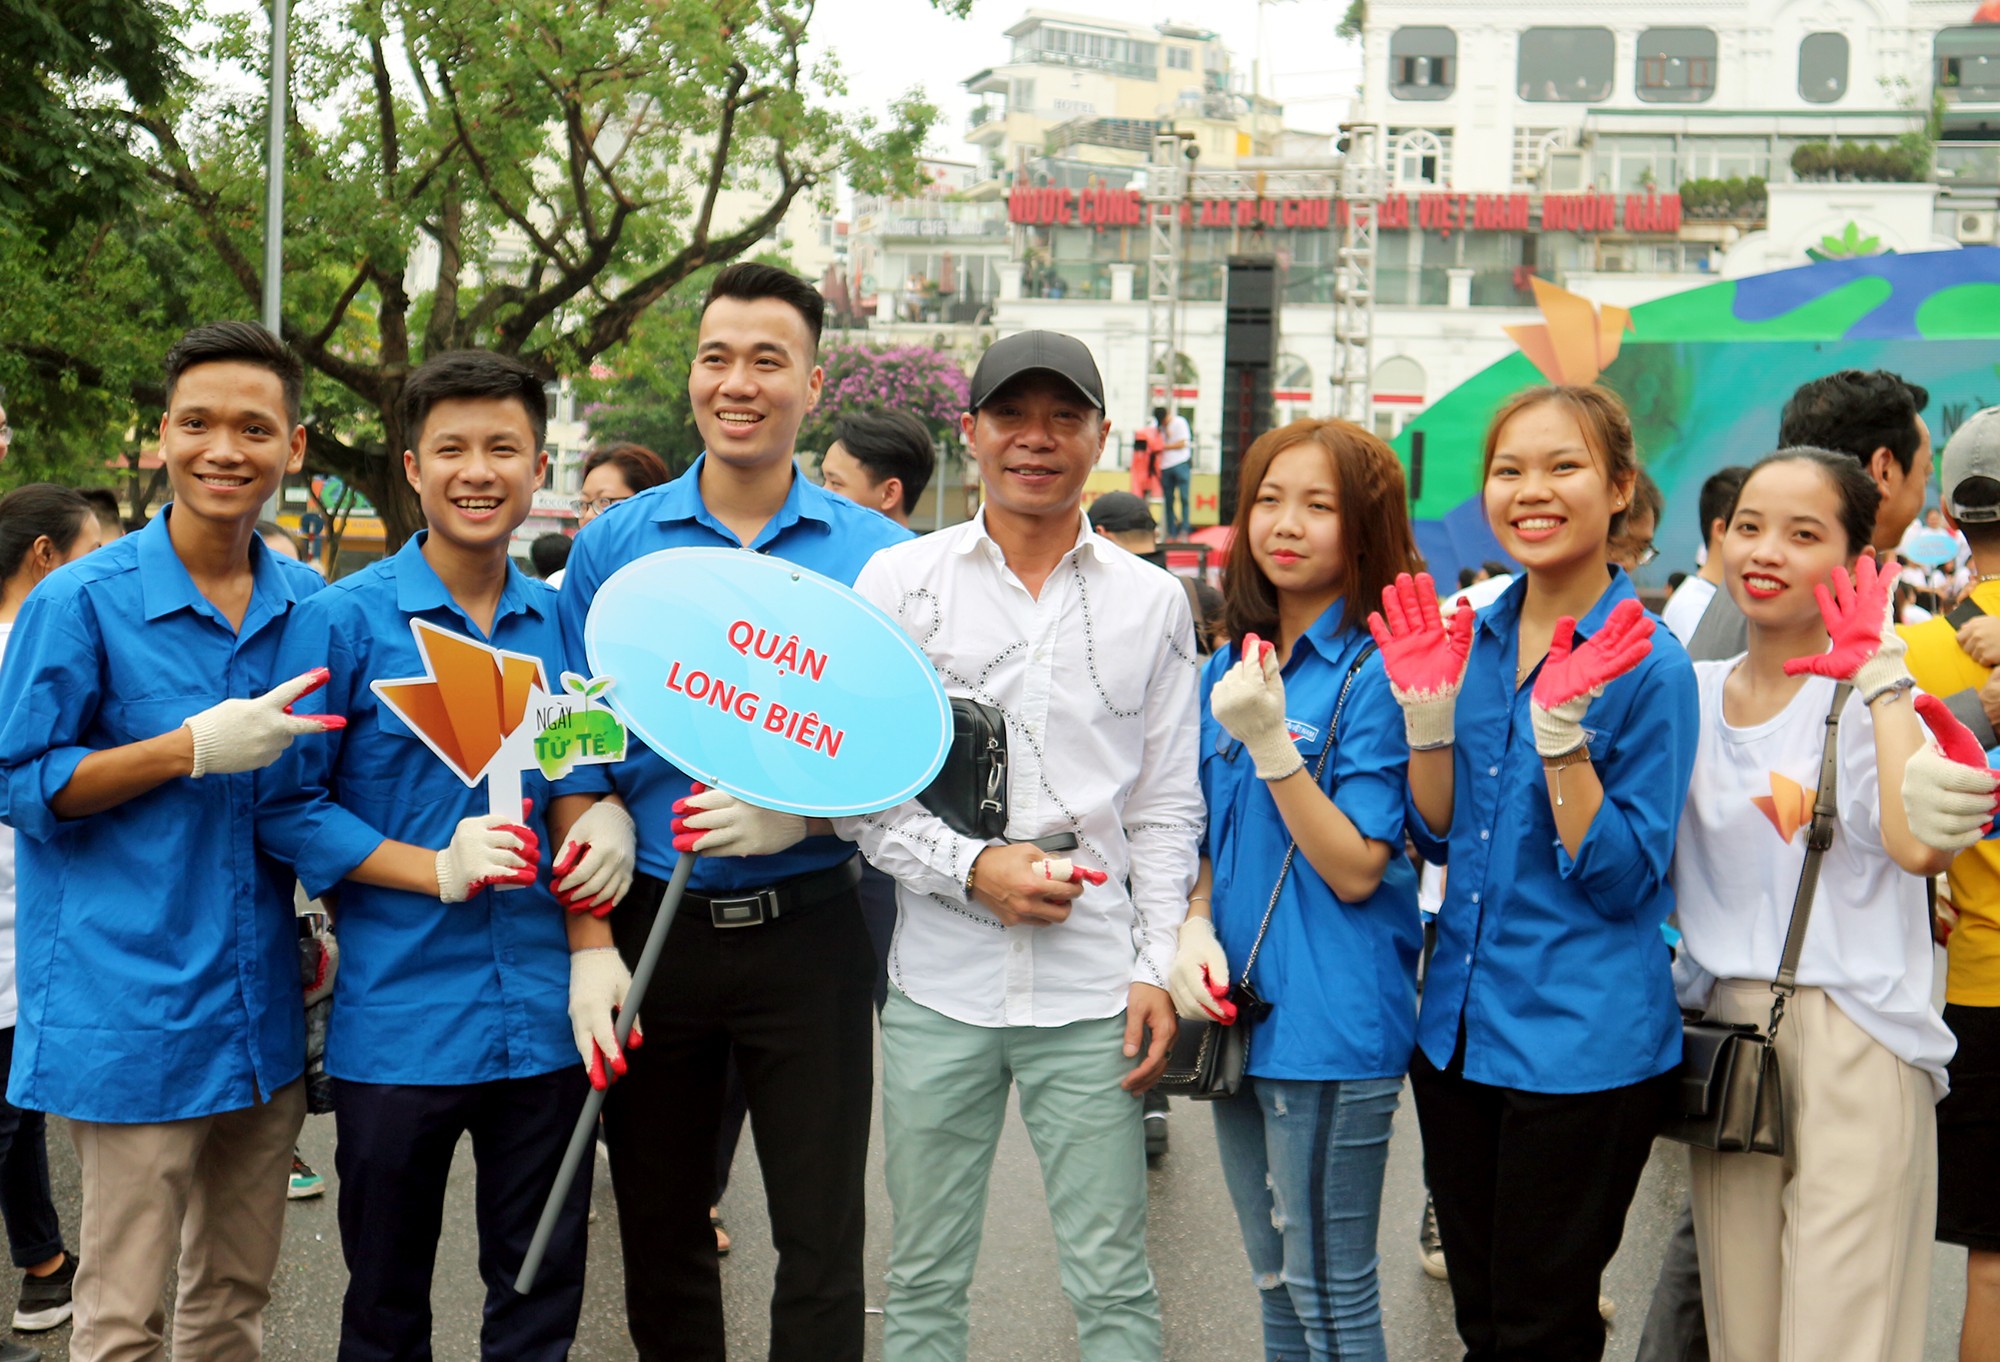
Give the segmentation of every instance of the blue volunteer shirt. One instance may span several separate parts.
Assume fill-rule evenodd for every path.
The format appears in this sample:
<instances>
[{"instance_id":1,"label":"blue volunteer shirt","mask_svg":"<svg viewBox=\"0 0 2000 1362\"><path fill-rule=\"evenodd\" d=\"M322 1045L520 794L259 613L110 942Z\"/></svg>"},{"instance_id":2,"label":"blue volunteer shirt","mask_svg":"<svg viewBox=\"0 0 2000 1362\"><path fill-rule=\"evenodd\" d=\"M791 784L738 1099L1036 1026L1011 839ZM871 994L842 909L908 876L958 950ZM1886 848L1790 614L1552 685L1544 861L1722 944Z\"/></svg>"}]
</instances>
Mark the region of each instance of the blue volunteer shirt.
<instances>
[{"instance_id":1,"label":"blue volunteer shirt","mask_svg":"<svg viewBox=\"0 0 2000 1362\"><path fill-rule=\"evenodd\" d=\"M56 571L32 592L18 617L0 673L0 817L17 830L19 1016L8 1099L20 1107L109 1124L162 1122L247 1108L298 1078L303 1069L304 1029L292 875L254 843L255 773L179 778L97 814L61 820L49 806L87 755L165 734L223 699L254 697L326 660L316 655L289 673L276 661L282 624L297 602L325 585L315 572L252 541L253 590L239 631L202 596L172 546L169 505L145 528Z\"/></svg>"},{"instance_id":2,"label":"blue volunteer shirt","mask_svg":"<svg viewBox=\"0 0 2000 1362\"><path fill-rule=\"evenodd\" d=\"M1684 648L1663 625L1656 628L1649 657L1591 702L1583 722L1605 798L1574 860L1560 844L1531 722L1530 699L1540 666L1516 687L1518 620L1527 584L1524 576L1478 616L1469 663L1456 707L1455 799L1448 841L1439 839L1412 809L1409 829L1422 856L1447 865L1445 895L1419 1020L1419 1043L1430 1062L1444 1069L1465 1032L1464 1075L1479 1083L1551 1094L1602 1091L1643 1081L1677 1065L1681 1024L1660 928L1674 907L1668 874L1699 735L1696 682ZM1635 596L1628 576L1614 567L1610 584L1576 629L1579 644L1596 632L1618 602Z\"/></svg>"},{"instance_id":3,"label":"blue volunteer shirt","mask_svg":"<svg viewBox=\"0 0 2000 1362\"><path fill-rule=\"evenodd\" d=\"M781 558L849 586L878 549L915 537L882 515L814 485L795 468L790 491L781 507L748 546L711 514L702 502L699 481L706 453L683 476L616 504L578 535L565 572L558 608L570 670L588 673L582 633L590 604L599 586L620 567L649 553L672 548L743 548ZM611 777L639 827L638 862L642 870L663 880L671 876L676 858L670 830L673 803L689 794L692 779L637 741ZM697 860L688 887L711 896L766 886L795 876L836 866L855 854L852 845L830 835L807 838L781 854L752 857L704 857ZM673 628L672 620L661 620L662 630ZM565 781L562 793L577 788Z\"/></svg>"},{"instance_id":4,"label":"blue volunteer shirt","mask_svg":"<svg viewBox=\"0 0 2000 1362\"><path fill-rule=\"evenodd\" d=\"M324 690L300 702L296 711L346 714L349 726L320 743L297 742L268 774L256 835L267 851L293 864L309 894L337 889L336 922L342 951L326 1049L326 1071L338 1079L379 1084L447 1085L540 1075L580 1063L567 1018L569 959L564 913L546 888L551 853L542 819L549 786L535 772L523 774L523 794L536 802L531 827L542 840L538 882L530 887L479 890L465 903L343 880L387 838L433 849L446 847L459 821L489 812L485 783L469 789L371 689L371 682L422 676L427 672L409 624L413 617L500 648L542 658L549 688L560 686L560 638L553 590L510 566L490 636L459 608L422 553L423 531L392 556L338 582L299 607L285 632L280 659L325 658L333 676Z\"/></svg>"},{"instance_id":5,"label":"blue volunteer shirt","mask_svg":"<svg viewBox=\"0 0 2000 1362\"><path fill-rule=\"evenodd\" d=\"M1351 904L1339 898L1301 854L1294 855L1250 982L1275 1008L1253 1037L1248 1072L1269 1078L1325 1081L1402 1077L1414 1045L1416 1014L1415 970L1422 937L1414 869L1403 851L1407 754L1401 714L1377 654L1355 676L1320 783L1364 837L1387 843L1391 850L1381 884L1366 900ZM1209 657L1202 675L1200 778L1209 814L1205 850L1212 863L1211 911L1235 979L1242 975L1291 839L1266 783L1256 777L1253 761L1211 714L1208 696L1239 654L1235 644ZM1283 672L1288 724L1309 773L1324 752L1335 703L1355 657L1371 642L1365 628L1340 632L1343 604L1337 601L1297 640Z\"/></svg>"}]
</instances>

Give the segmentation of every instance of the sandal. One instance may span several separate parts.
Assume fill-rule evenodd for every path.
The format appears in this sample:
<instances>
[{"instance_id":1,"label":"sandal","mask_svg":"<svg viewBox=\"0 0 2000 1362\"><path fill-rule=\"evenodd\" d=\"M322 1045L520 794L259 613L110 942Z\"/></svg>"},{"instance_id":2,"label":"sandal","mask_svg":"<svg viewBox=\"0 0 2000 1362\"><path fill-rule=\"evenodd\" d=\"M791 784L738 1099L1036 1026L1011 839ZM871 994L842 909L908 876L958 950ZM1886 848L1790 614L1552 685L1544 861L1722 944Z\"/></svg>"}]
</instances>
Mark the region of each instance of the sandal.
<instances>
[{"instance_id":1,"label":"sandal","mask_svg":"<svg viewBox=\"0 0 2000 1362\"><path fill-rule=\"evenodd\" d=\"M727 1256L731 1250L732 1242L717 1207L711 1207L710 1222L716 1236L716 1248L718 1256Z\"/></svg>"}]
</instances>

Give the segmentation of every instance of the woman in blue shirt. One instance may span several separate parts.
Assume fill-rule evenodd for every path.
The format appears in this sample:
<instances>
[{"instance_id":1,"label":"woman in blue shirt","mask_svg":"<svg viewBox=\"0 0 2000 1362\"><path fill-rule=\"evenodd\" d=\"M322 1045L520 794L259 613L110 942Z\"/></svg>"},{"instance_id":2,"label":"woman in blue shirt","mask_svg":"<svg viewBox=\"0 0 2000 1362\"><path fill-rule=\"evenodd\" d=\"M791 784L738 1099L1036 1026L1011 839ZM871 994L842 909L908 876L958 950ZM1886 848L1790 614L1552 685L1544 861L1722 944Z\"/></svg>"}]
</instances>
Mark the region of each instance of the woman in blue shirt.
<instances>
[{"instance_id":1,"label":"woman in blue shirt","mask_svg":"<svg viewBox=\"0 0 2000 1362\"><path fill-rule=\"evenodd\" d=\"M1599 387L1555 386L1526 390L1499 410L1484 441L1484 506L1493 534L1524 571L1491 607L1442 620L1428 578L1401 581L1372 625L1407 726L1412 838L1424 859L1448 866L1438 941L1426 982L1411 1077L1459 1329L1469 1359L1595 1362L1604 1351L1598 1288L1668 1101L1680 1052L1680 1024L1661 926L1674 906L1667 876L1698 737L1694 672L1681 646L1640 608L1629 579L1607 560L1607 542L1619 533L1637 472L1630 421L1616 396Z\"/></svg>"},{"instance_id":2,"label":"woman in blue shirt","mask_svg":"<svg viewBox=\"0 0 2000 1362\"><path fill-rule=\"evenodd\" d=\"M1339 420L1301 420L1260 437L1245 454L1226 583L1226 618L1237 645L1214 654L1204 669L1201 776L1209 817L1206 852L1169 983L1183 1018L1235 1016L1227 994L1232 961L1274 1010L1255 1026L1243 1091L1215 1107L1219 1150L1262 1302L1268 1362L1385 1357L1377 1280L1376 1227L1392 1119L1415 1036L1415 964L1420 942L1413 869L1403 853L1405 753L1398 710L1353 601L1368 602L1417 558L1404 511L1404 480L1392 451L1371 433Z\"/></svg>"}]
</instances>

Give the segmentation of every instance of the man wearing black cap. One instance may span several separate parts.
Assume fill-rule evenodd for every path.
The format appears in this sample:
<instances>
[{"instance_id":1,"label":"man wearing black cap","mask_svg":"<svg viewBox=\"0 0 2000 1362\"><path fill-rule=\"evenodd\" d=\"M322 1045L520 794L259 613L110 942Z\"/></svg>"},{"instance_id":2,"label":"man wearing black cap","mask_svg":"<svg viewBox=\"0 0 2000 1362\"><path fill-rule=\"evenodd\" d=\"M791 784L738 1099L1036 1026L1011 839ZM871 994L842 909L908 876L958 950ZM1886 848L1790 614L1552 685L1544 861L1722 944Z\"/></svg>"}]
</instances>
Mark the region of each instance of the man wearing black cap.
<instances>
[{"instance_id":1,"label":"man wearing black cap","mask_svg":"<svg viewBox=\"0 0 2000 1362\"><path fill-rule=\"evenodd\" d=\"M1162 569L1171 572L1164 549L1160 546L1157 524L1145 500L1129 492L1115 491L1099 495L1090 505L1087 516L1093 528L1119 546ZM1188 598L1193 615L1198 655L1206 656L1213 651L1223 612L1222 594L1203 580L1176 574L1175 578ZM1149 1128L1149 1153L1164 1152L1153 1148L1154 1134ZM1149 1113L1157 1109L1149 1104Z\"/></svg>"},{"instance_id":2,"label":"man wearing black cap","mask_svg":"<svg viewBox=\"0 0 2000 1362\"><path fill-rule=\"evenodd\" d=\"M1006 839L962 837L916 802L837 826L898 883L900 915L882 1024L885 1172L894 1211L884 1362L943 1362L968 1356L966 1301L983 1224L988 1174L1012 1086L1037 1149L1059 1249L1061 1284L1078 1318L1082 1362L1125 1362L1162 1355L1159 1303L1145 1253L1145 1173L1139 1096L1159 1078L1175 1026L1164 985L1195 874L1203 811L1196 770L1196 672L1187 598L1165 576L1092 532L1081 510L1082 489L1108 438L1100 376L1087 348L1069 336L1030 331L995 343L975 370L962 429L985 486L985 505L973 521L877 554L854 585L895 617L938 667L948 690L1002 710L1009 739ZM1074 865L1030 844L1054 834L1075 838Z\"/></svg>"}]
</instances>

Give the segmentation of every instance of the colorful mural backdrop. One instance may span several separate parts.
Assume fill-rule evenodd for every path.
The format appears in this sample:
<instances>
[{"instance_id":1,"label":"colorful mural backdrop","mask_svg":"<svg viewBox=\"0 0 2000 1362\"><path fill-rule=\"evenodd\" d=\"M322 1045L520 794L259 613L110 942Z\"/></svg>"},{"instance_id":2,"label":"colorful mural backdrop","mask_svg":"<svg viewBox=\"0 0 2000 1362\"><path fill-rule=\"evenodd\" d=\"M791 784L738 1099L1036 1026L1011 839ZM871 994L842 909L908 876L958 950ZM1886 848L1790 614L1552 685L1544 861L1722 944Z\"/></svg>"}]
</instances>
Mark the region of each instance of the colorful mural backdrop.
<instances>
[{"instance_id":1,"label":"colorful mural backdrop","mask_svg":"<svg viewBox=\"0 0 2000 1362\"><path fill-rule=\"evenodd\" d=\"M1489 367L1435 403L1400 434L1394 444L1411 476L1417 537L1439 582L1454 580L1459 567L1502 556L1480 509L1480 460L1486 420L1510 394L1542 382L1547 367L1576 378L1602 362L1597 380L1617 391L1631 408L1641 460L1662 487L1668 509L1655 537L1660 556L1639 574L1641 584L1663 586L1670 572L1692 570L1699 537L1695 507L1701 482L1720 466L1751 462L1775 446L1782 406L1799 383L1841 368L1888 368L1929 389L1931 401L1924 414L1938 451L1966 416L2000 402L2000 248L1981 248L1827 262L1710 285L1630 309L1581 309L1559 290L1540 289L1545 325L1513 329L1525 350Z\"/></svg>"}]
</instances>

